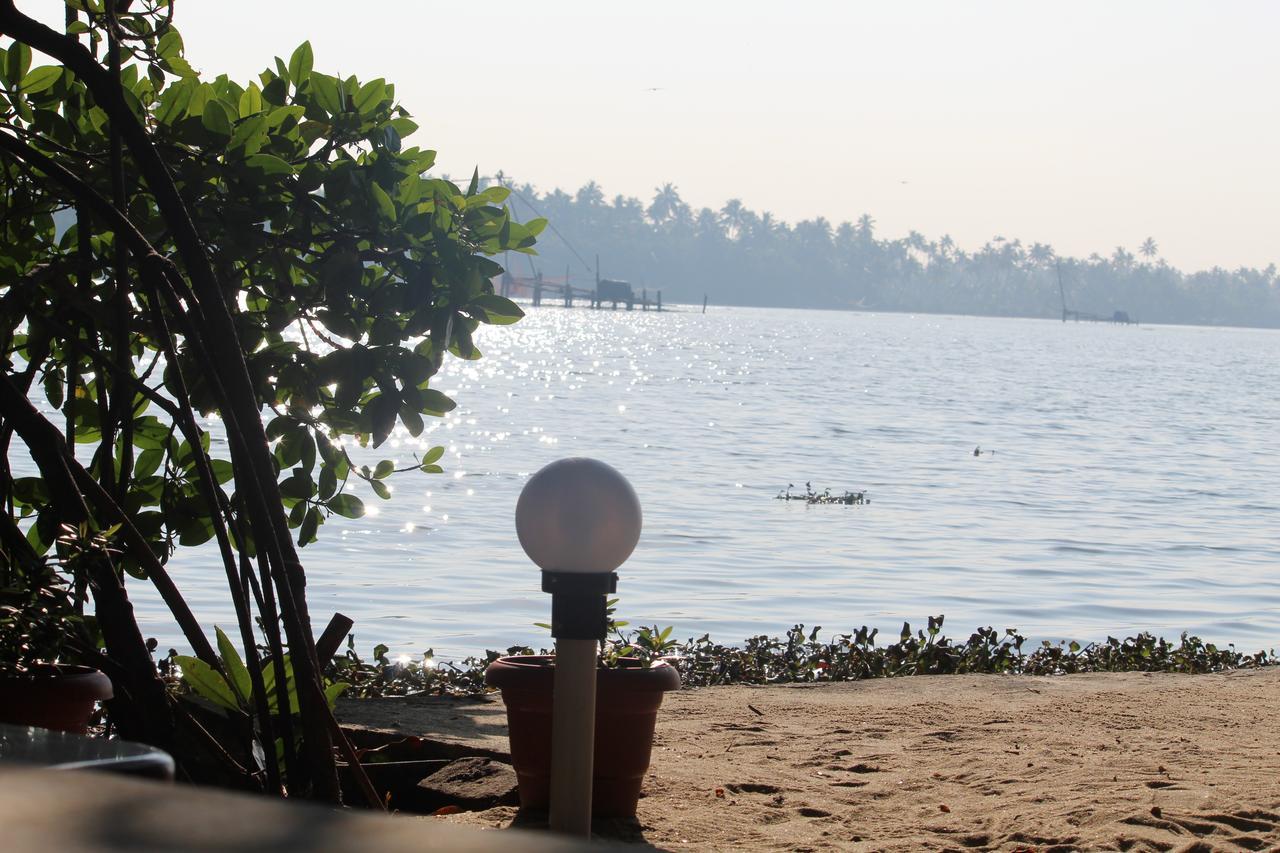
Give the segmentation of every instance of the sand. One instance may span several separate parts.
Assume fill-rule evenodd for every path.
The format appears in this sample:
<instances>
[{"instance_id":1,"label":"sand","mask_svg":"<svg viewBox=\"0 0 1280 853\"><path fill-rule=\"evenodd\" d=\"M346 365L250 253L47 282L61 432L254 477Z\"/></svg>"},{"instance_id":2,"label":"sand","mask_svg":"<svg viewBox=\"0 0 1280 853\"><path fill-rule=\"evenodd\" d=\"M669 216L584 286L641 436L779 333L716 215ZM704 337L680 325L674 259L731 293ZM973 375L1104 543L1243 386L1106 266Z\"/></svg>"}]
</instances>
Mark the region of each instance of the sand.
<instances>
[{"instance_id":1,"label":"sand","mask_svg":"<svg viewBox=\"0 0 1280 853\"><path fill-rule=\"evenodd\" d=\"M721 850L986 850L1013 851L1117 850L1280 850L1280 668L1217 675L1103 674L1048 678L985 676L917 677L830 685L707 688L670 694L660 713L651 769L635 826L614 833L664 849ZM515 809L500 808L430 819L494 827L511 825Z\"/></svg>"}]
</instances>

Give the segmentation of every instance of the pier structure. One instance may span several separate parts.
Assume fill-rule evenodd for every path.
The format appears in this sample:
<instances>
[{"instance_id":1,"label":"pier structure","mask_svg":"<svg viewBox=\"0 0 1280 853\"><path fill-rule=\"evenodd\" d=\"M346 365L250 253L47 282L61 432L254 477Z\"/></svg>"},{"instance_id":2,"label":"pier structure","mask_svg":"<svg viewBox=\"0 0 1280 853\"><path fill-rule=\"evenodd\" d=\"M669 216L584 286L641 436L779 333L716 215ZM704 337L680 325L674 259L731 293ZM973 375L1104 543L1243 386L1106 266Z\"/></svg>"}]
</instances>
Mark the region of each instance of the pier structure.
<instances>
[{"instance_id":1,"label":"pier structure","mask_svg":"<svg viewBox=\"0 0 1280 853\"><path fill-rule=\"evenodd\" d=\"M638 295L628 282L608 279L599 279L592 288L575 286L568 269L563 278L545 276L538 270L530 277L516 276L506 273L494 279L494 290L506 298L527 297L535 307L541 306L545 298L550 297L567 308L573 307L575 299L585 301L591 308L598 309L608 304L615 310L622 304L628 310L663 310L662 291L657 289L652 300L647 288L642 288Z\"/></svg>"}]
</instances>

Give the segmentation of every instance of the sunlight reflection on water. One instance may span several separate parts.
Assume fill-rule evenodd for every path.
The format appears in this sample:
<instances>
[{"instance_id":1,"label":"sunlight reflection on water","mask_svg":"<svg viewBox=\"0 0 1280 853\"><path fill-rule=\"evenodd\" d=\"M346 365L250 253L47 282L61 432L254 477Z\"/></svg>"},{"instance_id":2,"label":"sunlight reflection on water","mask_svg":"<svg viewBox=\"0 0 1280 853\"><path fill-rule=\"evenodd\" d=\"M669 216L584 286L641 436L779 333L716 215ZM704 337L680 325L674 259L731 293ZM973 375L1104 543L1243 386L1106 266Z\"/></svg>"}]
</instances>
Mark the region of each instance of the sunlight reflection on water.
<instances>
[{"instance_id":1,"label":"sunlight reflection on water","mask_svg":"<svg viewBox=\"0 0 1280 853\"><path fill-rule=\"evenodd\" d=\"M540 643L550 603L515 539L512 511L526 476L556 458L581 454L605 459L632 479L645 510L641 545L620 573L620 615L634 624L673 623L681 637L709 633L725 642L803 622L839 632L870 624L889 630L945 612L949 631L964 635L978 625L1017 626L1035 637L1093 639L1146 630L1260 647L1280 640L1275 484L1280 468L1272 447L1280 416L1280 332L1178 327L1123 327L1024 320L753 309L653 313L542 308L513 327L481 330L479 362L451 361L435 385L458 399L459 408L414 438L400 430L380 451L360 451L362 462L391 457L400 465L442 444L444 475L397 474L390 502L356 490L375 513L354 522L333 516L303 555L316 622L338 609L353 618L360 651L384 641L397 653L465 654L519 642ZM175 557L172 569L204 625L232 623L213 549ZM867 490L871 505L813 506L772 500L780 489L808 481L819 488ZM134 583L146 630L169 645L177 635L153 593Z\"/></svg>"}]
</instances>

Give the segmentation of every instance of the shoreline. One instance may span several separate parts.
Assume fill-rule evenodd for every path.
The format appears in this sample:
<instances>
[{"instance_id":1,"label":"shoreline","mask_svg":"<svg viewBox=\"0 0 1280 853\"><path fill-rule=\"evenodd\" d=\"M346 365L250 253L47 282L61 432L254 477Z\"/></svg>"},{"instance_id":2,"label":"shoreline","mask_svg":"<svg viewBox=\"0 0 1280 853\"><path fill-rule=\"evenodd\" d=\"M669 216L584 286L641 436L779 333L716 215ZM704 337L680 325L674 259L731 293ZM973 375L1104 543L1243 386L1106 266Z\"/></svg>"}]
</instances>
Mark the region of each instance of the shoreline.
<instances>
[{"instance_id":1,"label":"shoreline","mask_svg":"<svg viewBox=\"0 0 1280 853\"><path fill-rule=\"evenodd\" d=\"M1078 849L1153 850L1267 849L1280 843L1280 733L1280 667L1212 674L1102 673L1054 677L965 675L942 678L894 678L835 684L708 687L670 693L659 712L652 760L636 825L613 828L613 837L665 849L1062 851ZM463 699L419 697L341 701L340 715L347 723L380 709L368 723L407 734L430 734L474 747L503 745L506 714L493 695ZM511 826L516 809L502 807L426 819L493 828Z\"/></svg>"},{"instance_id":2,"label":"shoreline","mask_svg":"<svg viewBox=\"0 0 1280 853\"><path fill-rule=\"evenodd\" d=\"M1030 643L1015 629L976 628L966 639L955 639L943 633L944 616L930 617L922 629L905 623L895 636L864 626L849 634L833 633L828 641L820 640L818 628L808 632L799 624L781 636L758 635L726 647L708 637L666 643L661 649L640 648L641 657L661 658L679 668L683 688L741 685L798 684L836 684L916 676L993 674L1016 676L1057 676L1090 673L1154 672L1204 674L1280 667L1280 658L1274 648L1242 653L1232 645L1221 647L1184 632L1174 641L1145 632L1126 638L1086 644L1070 641ZM353 647L335 657L325 671L332 680L348 682L347 697L368 698L416 695L473 695L484 692L484 668L502 655L553 654L553 650L516 646L454 661L431 658L388 657L387 646L376 646L373 660L362 659ZM610 638L613 643L638 642L644 631L619 631Z\"/></svg>"}]
</instances>

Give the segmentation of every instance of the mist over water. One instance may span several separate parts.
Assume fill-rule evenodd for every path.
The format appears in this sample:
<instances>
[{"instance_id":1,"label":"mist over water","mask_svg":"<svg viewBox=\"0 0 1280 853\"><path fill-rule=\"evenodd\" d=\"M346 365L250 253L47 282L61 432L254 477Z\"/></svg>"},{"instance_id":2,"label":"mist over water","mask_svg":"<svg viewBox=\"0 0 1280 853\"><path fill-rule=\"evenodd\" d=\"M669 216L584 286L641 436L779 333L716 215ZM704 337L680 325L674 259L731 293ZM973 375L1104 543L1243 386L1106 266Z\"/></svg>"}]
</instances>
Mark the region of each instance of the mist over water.
<instances>
[{"instance_id":1,"label":"mist over water","mask_svg":"<svg viewBox=\"0 0 1280 853\"><path fill-rule=\"evenodd\" d=\"M1147 630L1173 637L1183 630L1251 649L1280 645L1280 539L1276 531L1280 464L1273 449L1280 421L1280 331L1096 324L1032 320L713 307L709 314L538 308L516 326L482 330L480 362L449 361L434 386L454 395L460 407L416 440L400 432L380 450L356 454L370 462L445 445L445 475L398 474L390 502L356 491L378 514L352 521L333 516L303 553L317 628L336 610L353 617L360 653L383 641L396 653L459 656L518 643L543 644L550 602L514 537L514 503L527 476L555 458L585 454L608 461L632 480L644 508L644 533L635 554L621 570L619 617L636 624L674 624L681 638L708 633L724 643L806 622L828 634L872 624L888 632L943 612L948 633L966 636L975 626L1018 627L1034 638L1094 640ZM205 547L176 555L170 568L203 625L233 625L217 553ZM170 619L148 586L131 583L144 631L170 646L181 643ZM781 489L866 490L869 506L811 506L772 499Z\"/></svg>"}]
</instances>

